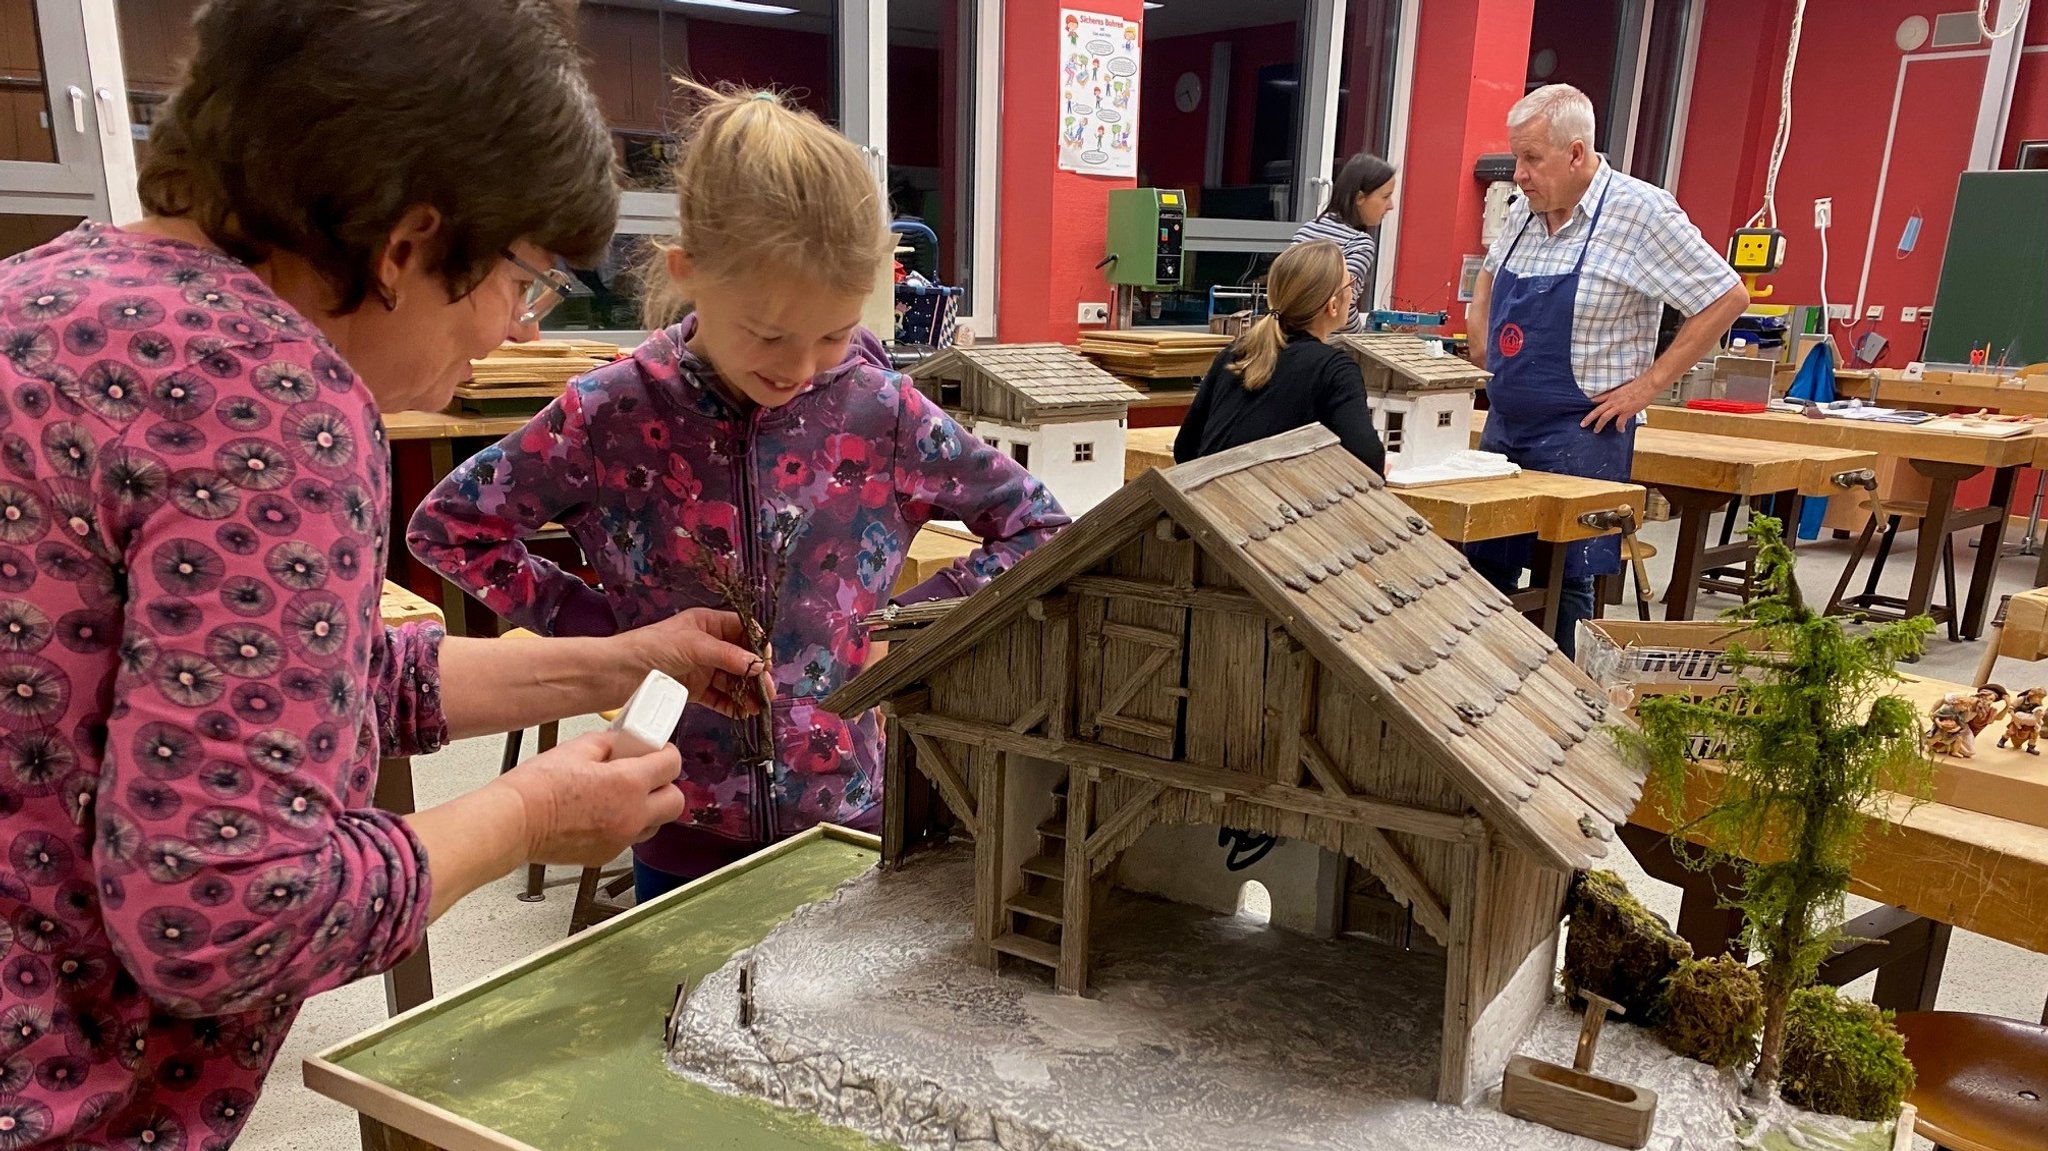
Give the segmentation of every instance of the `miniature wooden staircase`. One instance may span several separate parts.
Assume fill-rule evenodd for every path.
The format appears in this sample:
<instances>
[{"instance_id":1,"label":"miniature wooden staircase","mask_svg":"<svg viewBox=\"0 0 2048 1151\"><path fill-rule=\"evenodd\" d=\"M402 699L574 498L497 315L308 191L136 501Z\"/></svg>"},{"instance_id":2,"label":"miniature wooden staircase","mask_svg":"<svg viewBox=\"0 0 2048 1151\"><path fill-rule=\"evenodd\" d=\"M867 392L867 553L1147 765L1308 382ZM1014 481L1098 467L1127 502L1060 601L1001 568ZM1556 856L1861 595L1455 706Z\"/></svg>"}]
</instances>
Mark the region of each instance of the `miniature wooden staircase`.
<instances>
[{"instance_id":1,"label":"miniature wooden staircase","mask_svg":"<svg viewBox=\"0 0 2048 1151\"><path fill-rule=\"evenodd\" d=\"M1032 962L1056 973L1059 966L1063 923L1063 906L1066 878L1065 855L1067 820L1067 782L1063 780L1053 790L1053 814L1038 826L1038 853L1021 864L1024 887L1004 904L1004 930L990 944L1000 954Z\"/></svg>"}]
</instances>

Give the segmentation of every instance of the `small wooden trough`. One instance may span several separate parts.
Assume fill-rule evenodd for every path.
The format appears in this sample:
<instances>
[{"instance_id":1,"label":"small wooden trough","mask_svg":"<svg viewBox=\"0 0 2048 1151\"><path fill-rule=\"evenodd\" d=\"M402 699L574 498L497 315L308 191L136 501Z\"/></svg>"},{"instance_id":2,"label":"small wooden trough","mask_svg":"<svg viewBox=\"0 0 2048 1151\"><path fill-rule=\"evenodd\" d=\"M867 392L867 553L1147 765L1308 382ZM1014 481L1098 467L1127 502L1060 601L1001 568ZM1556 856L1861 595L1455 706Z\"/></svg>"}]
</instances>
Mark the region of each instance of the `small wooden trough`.
<instances>
[{"instance_id":1,"label":"small wooden trough","mask_svg":"<svg viewBox=\"0 0 2048 1151\"><path fill-rule=\"evenodd\" d=\"M1572 1068L1568 1068L1517 1054L1510 1059L1503 1076L1501 1107L1508 1114L1623 1148L1642 1148L1647 1144L1653 1129L1658 1097L1654 1091L1608 1079L1591 1072L1599 1036L1607 1013L1621 1014L1624 1008L1612 1001L1587 992L1587 1010Z\"/></svg>"}]
</instances>

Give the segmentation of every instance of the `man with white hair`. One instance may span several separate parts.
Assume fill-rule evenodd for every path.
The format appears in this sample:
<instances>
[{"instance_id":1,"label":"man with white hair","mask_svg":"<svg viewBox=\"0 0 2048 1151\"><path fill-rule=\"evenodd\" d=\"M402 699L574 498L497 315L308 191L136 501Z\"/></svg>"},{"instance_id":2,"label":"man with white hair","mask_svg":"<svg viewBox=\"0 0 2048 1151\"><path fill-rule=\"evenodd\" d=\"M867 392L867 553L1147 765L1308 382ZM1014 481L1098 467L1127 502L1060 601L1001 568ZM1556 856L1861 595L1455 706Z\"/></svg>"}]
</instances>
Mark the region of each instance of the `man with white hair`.
<instances>
[{"instance_id":1,"label":"man with white hair","mask_svg":"<svg viewBox=\"0 0 2048 1151\"><path fill-rule=\"evenodd\" d=\"M1481 445L1530 469L1618 481L1630 478L1635 428L1643 410L1715 344L1749 302L1737 275L1664 190L1613 169L1593 149L1594 111L1586 95L1569 85L1553 84L1536 89L1515 104L1507 117L1519 196L1486 258L1468 315L1475 360L1494 374L1487 387L1490 411ZM1556 637L1567 656L1574 654L1577 623L1593 615L1593 577L1620 571L1619 539L1609 536L1569 546ZM1532 545L1527 536L1468 547L1473 567L1504 592L1518 588ZM1656 355L1660 314L1666 304L1688 317L1664 355Z\"/></svg>"}]
</instances>

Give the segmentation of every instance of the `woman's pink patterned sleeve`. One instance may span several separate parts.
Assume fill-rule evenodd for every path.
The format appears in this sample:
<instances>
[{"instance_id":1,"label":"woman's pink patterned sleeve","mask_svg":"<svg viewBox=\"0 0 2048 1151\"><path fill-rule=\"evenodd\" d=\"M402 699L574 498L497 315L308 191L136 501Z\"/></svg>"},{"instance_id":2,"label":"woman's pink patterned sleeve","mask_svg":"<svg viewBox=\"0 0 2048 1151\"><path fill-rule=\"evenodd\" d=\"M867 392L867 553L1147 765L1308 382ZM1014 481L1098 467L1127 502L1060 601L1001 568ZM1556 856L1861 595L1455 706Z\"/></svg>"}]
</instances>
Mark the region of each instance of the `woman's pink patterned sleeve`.
<instances>
[{"instance_id":1,"label":"woman's pink patterned sleeve","mask_svg":"<svg viewBox=\"0 0 2048 1151\"><path fill-rule=\"evenodd\" d=\"M378 727L380 757L426 755L439 751L447 744L448 728L440 691L439 654L446 630L437 623L417 622L398 627L385 627L379 648L372 653L372 693Z\"/></svg>"},{"instance_id":2,"label":"woman's pink patterned sleeve","mask_svg":"<svg viewBox=\"0 0 2048 1151\"><path fill-rule=\"evenodd\" d=\"M426 928L430 885L424 848L400 818L368 807L377 766L379 726L400 736L392 750L422 750L441 735L431 634L417 629L390 642L379 618L386 466L369 412L315 396L306 345L282 342L250 375L217 382L222 402L188 421L205 446L133 435L106 445L95 466L96 537L126 573L125 595L107 597L107 632L123 636L98 790L77 808L97 823L92 857L111 943L145 992L175 1015L214 1015L287 1004L389 967L417 948Z\"/></svg>"}]
</instances>

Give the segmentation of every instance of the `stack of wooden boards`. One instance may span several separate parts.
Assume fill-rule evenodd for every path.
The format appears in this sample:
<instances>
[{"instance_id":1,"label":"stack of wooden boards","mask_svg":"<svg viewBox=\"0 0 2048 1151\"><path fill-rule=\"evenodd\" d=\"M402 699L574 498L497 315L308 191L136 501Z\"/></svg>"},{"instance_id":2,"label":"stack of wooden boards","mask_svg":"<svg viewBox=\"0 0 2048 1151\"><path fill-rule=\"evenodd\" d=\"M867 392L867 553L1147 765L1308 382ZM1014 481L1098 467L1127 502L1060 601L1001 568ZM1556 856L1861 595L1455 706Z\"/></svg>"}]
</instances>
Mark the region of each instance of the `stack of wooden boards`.
<instances>
[{"instance_id":1,"label":"stack of wooden boards","mask_svg":"<svg viewBox=\"0 0 2048 1151\"><path fill-rule=\"evenodd\" d=\"M1111 330L1083 332L1078 350L1112 373L1131 380L1164 380L1197 379L1205 375L1218 352L1232 342L1229 335L1180 331Z\"/></svg>"},{"instance_id":2,"label":"stack of wooden boards","mask_svg":"<svg viewBox=\"0 0 2048 1151\"><path fill-rule=\"evenodd\" d=\"M620 347L606 342L570 339L504 344L485 358L472 361L472 379L456 388L457 401L465 410L482 414L509 414L513 412L537 410L536 400L544 402L560 394L569 381L617 358Z\"/></svg>"}]
</instances>

